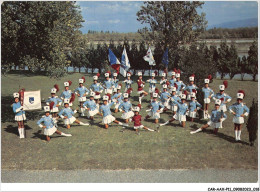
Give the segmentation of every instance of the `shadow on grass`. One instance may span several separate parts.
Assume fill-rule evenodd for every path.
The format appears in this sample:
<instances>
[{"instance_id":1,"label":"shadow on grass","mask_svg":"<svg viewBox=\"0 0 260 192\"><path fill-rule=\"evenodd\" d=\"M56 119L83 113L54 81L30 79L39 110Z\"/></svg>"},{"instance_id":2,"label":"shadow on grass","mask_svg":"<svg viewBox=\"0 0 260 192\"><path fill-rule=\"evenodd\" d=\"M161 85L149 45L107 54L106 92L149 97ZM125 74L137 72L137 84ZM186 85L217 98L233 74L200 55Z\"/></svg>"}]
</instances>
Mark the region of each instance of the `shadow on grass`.
<instances>
[{"instance_id":1,"label":"shadow on grass","mask_svg":"<svg viewBox=\"0 0 260 192\"><path fill-rule=\"evenodd\" d=\"M40 139L46 141L46 135L44 135L42 130L38 130L37 132L33 133L34 136L30 138L35 139ZM54 133L51 137L50 135L51 139L54 138L60 138L64 136L59 135L56 133Z\"/></svg>"},{"instance_id":2,"label":"shadow on grass","mask_svg":"<svg viewBox=\"0 0 260 192\"><path fill-rule=\"evenodd\" d=\"M214 135L215 136L223 139L229 142L234 143L240 143L244 145L250 145L250 144L244 141L235 141L235 138L227 135L223 133L219 132L216 134L215 135L214 130L210 129L212 130L208 129L204 129L202 132L210 135ZM192 130L195 130L199 128L198 126L194 124L195 125L189 126L194 129Z\"/></svg>"},{"instance_id":3,"label":"shadow on grass","mask_svg":"<svg viewBox=\"0 0 260 192\"><path fill-rule=\"evenodd\" d=\"M4 127L4 131L8 132L6 133L11 133L15 135L19 136L18 129L18 124L17 126L9 125L5 128ZM25 124L25 131L28 130L32 129L32 128ZM25 133L26 135L26 132Z\"/></svg>"}]
</instances>

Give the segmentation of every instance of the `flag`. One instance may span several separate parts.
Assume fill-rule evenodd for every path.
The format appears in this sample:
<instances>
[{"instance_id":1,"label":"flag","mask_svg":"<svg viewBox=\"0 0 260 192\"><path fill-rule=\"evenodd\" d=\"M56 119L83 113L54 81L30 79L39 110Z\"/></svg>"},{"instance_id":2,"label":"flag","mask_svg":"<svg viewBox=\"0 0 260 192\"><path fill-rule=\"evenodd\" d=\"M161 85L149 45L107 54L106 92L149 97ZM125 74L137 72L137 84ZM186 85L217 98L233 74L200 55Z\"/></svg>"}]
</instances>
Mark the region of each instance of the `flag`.
<instances>
[{"instance_id":1,"label":"flag","mask_svg":"<svg viewBox=\"0 0 260 192\"><path fill-rule=\"evenodd\" d=\"M120 74L124 76L125 78L126 76L126 74L129 68L130 68L130 64L126 51L126 49L124 48L121 59Z\"/></svg>"},{"instance_id":2,"label":"flag","mask_svg":"<svg viewBox=\"0 0 260 192\"><path fill-rule=\"evenodd\" d=\"M152 54L152 53L150 46L146 54L143 58L145 61L149 62L149 65L155 66L156 65L155 62L154 58Z\"/></svg>"},{"instance_id":3,"label":"flag","mask_svg":"<svg viewBox=\"0 0 260 192\"><path fill-rule=\"evenodd\" d=\"M109 51L108 58L112 68L116 70L118 72L119 72L120 64L119 60L118 60L110 48Z\"/></svg>"},{"instance_id":4,"label":"flag","mask_svg":"<svg viewBox=\"0 0 260 192\"><path fill-rule=\"evenodd\" d=\"M34 110L41 109L41 97L40 90L36 91L25 91L24 93L23 106L23 110Z\"/></svg>"},{"instance_id":5,"label":"flag","mask_svg":"<svg viewBox=\"0 0 260 192\"><path fill-rule=\"evenodd\" d=\"M168 56L168 49L167 47L163 55L162 62L165 66L165 68L167 68L169 63Z\"/></svg>"}]
</instances>

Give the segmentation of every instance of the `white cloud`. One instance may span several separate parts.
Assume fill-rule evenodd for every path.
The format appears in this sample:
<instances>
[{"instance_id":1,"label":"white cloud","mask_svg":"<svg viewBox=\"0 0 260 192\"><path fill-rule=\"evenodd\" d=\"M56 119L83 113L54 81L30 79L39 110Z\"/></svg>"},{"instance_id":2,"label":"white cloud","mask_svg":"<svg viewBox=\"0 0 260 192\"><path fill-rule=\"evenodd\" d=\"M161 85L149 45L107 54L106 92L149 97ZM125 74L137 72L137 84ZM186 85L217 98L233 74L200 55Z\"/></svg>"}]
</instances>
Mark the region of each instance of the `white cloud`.
<instances>
[{"instance_id":1,"label":"white cloud","mask_svg":"<svg viewBox=\"0 0 260 192\"><path fill-rule=\"evenodd\" d=\"M92 20L87 21L89 20L85 21L86 26L87 25L89 25L93 24L91 25L95 24L99 24L99 21L95 20L90 21Z\"/></svg>"},{"instance_id":2,"label":"white cloud","mask_svg":"<svg viewBox=\"0 0 260 192\"><path fill-rule=\"evenodd\" d=\"M114 20L108 20L108 23L115 24L119 23L121 21L118 19Z\"/></svg>"}]
</instances>

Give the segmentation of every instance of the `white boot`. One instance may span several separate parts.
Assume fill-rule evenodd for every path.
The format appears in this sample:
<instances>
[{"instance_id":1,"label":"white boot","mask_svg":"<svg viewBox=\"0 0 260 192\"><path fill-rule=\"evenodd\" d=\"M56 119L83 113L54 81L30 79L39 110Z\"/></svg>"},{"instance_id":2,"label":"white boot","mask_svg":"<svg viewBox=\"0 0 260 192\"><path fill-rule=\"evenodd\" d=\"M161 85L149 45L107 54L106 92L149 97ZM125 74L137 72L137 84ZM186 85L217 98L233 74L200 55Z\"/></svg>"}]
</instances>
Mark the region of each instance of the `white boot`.
<instances>
[{"instance_id":1,"label":"white boot","mask_svg":"<svg viewBox=\"0 0 260 192\"><path fill-rule=\"evenodd\" d=\"M21 128L22 136L22 138L25 138L25 128Z\"/></svg>"},{"instance_id":2,"label":"white boot","mask_svg":"<svg viewBox=\"0 0 260 192\"><path fill-rule=\"evenodd\" d=\"M203 130L200 128L194 131L191 131L190 134L194 134Z\"/></svg>"},{"instance_id":3,"label":"white boot","mask_svg":"<svg viewBox=\"0 0 260 192\"><path fill-rule=\"evenodd\" d=\"M238 132L239 131L235 130L235 140L238 141Z\"/></svg>"},{"instance_id":4,"label":"white boot","mask_svg":"<svg viewBox=\"0 0 260 192\"><path fill-rule=\"evenodd\" d=\"M142 99L142 97L139 97L139 102L141 105Z\"/></svg>"},{"instance_id":5,"label":"white boot","mask_svg":"<svg viewBox=\"0 0 260 192\"><path fill-rule=\"evenodd\" d=\"M160 126L164 126L170 123L169 122L168 120L167 122L166 122L162 124L160 124Z\"/></svg>"},{"instance_id":6,"label":"white boot","mask_svg":"<svg viewBox=\"0 0 260 192\"><path fill-rule=\"evenodd\" d=\"M22 136L22 128L18 128L19 136L20 138L24 138Z\"/></svg>"},{"instance_id":7,"label":"white boot","mask_svg":"<svg viewBox=\"0 0 260 192\"><path fill-rule=\"evenodd\" d=\"M149 128L146 130L151 131L156 131L154 130Z\"/></svg>"},{"instance_id":8,"label":"white boot","mask_svg":"<svg viewBox=\"0 0 260 192\"><path fill-rule=\"evenodd\" d=\"M240 138L241 134L241 130L238 130L238 138L236 139L241 140Z\"/></svg>"},{"instance_id":9,"label":"white boot","mask_svg":"<svg viewBox=\"0 0 260 192\"><path fill-rule=\"evenodd\" d=\"M85 116L84 111L85 113L85 108L81 108L81 116Z\"/></svg>"},{"instance_id":10,"label":"white boot","mask_svg":"<svg viewBox=\"0 0 260 192\"><path fill-rule=\"evenodd\" d=\"M66 137L73 136L70 134L66 134L62 132L61 131L61 135Z\"/></svg>"},{"instance_id":11,"label":"white boot","mask_svg":"<svg viewBox=\"0 0 260 192\"><path fill-rule=\"evenodd\" d=\"M89 124L90 123L86 123L80 122L80 125L88 126Z\"/></svg>"}]
</instances>

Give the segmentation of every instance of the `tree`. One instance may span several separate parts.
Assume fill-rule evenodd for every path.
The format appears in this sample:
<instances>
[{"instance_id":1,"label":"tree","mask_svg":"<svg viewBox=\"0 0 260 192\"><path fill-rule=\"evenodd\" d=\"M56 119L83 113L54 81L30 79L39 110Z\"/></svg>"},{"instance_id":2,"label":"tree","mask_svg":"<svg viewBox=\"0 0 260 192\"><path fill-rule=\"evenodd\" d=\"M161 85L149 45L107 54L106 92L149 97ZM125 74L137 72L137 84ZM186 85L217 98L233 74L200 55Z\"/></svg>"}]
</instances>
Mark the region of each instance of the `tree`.
<instances>
[{"instance_id":1,"label":"tree","mask_svg":"<svg viewBox=\"0 0 260 192\"><path fill-rule=\"evenodd\" d=\"M249 47L248 56L248 62L250 71L253 75L253 81L257 80L256 79L256 75L258 74L258 46L256 41L254 41L252 45Z\"/></svg>"},{"instance_id":2,"label":"tree","mask_svg":"<svg viewBox=\"0 0 260 192\"><path fill-rule=\"evenodd\" d=\"M65 66L70 65L66 54L69 49L75 47L79 34L80 34L79 29L81 27L82 17L78 8L75 2L54 2L56 1L48 2L39 1L7 2L7 1L2 4L1 20L2 28L2 48L2 58L1 62L3 66L8 66L12 65L21 66L27 65L32 71L36 71L42 69L46 70L48 75L57 77L63 75Z\"/></svg>"},{"instance_id":3,"label":"tree","mask_svg":"<svg viewBox=\"0 0 260 192\"><path fill-rule=\"evenodd\" d=\"M141 8L137 13L138 18L136 19L142 23L149 24L149 28L143 31L146 33L150 40L154 42L154 44L160 46L164 51L168 45L169 47L169 61L170 63L169 68L173 68L176 63L174 63L174 59L177 51L180 44L190 43L197 39L201 32L205 30L207 23L205 20L205 16L204 12L199 15L197 11L204 3L197 1L146 1Z\"/></svg>"},{"instance_id":4,"label":"tree","mask_svg":"<svg viewBox=\"0 0 260 192\"><path fill-rule=\"evenodd\" d=\"M238 61L238 68L240 72L241 76L241 79L243 82L245 74L248 72L248 62L246 56L243 56L241 60Z\"/></svg>"},{"instance_id":5,"label":"tree","mask_svg":"<svg viewBox=\"0 0 260 192\"><path fill-rule=\"evenodd\" d=\"M248 117L247 126L246 124L247 128L247 129L249 133L249 137L250 145L252 146L254 145L254 141L255 141L257 137L258 121L258 102L255 102L253 99L252 106L250 108L249 119Z\"/></svg>"},{"instance_id":6,"label":"tree","mask_svg":"<svg viewBox=\"0 0 260 192\"><path fill-rule=\"evenodd\" d=\"M230 79L234 79L232 78L239 72L237 64L238 62L239 57L238 56L236 48L233 42L232 42L228 52L227 57L228 62L227 63L228 72L229 72Z\"/></svg>"}]
</instances>

